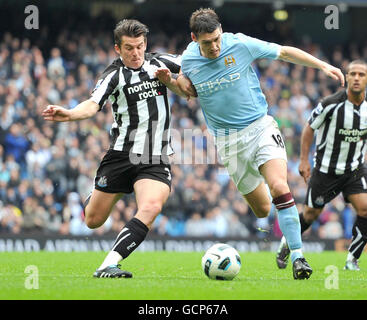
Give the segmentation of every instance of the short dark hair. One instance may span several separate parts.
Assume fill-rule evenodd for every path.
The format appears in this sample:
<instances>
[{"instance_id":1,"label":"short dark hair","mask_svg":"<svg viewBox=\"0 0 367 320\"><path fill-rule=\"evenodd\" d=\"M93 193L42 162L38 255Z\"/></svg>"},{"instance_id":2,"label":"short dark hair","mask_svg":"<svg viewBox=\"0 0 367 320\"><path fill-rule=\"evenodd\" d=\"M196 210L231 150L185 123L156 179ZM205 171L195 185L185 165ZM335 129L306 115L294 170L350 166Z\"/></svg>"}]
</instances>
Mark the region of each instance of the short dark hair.
<instances>
[{"instance_id":1,"label":"short dark hair","mask_svg":"<svg viewBox=\"0 0 367 320\"><path fill-rule=\"evenodd\" d=\"M201 8L193 12L190 18L190 28L194 35L198 38L201 33L211 33L221 26L218 15L216 13L213 9L209 8Z\"/></svg>"},{"instance_id":2,"label":"short dark hair","mask_svg":"<svg viewBox=\"0 0 367 320\"><path fill-rule=\"evenodd\" d=\"M367 69L367 65L366 61L365 61L361 59L356 59L358 60L354 60L348 64L347 69L347 73L348 73L351 66L354 65L364 65Z\"/></svg>"},{"instance_id":3,"label":"short dark hair","mask_svg":"<svg viewBox=\"0 0 367 320\"><path fill-rule=\"evenodd\" d=\"M132 19L124 19L117 23L115 28L114 31L114 41L120 48L121 44L121 40L122 36L134 37L135 38L140 37L142 34L146 40L147 36L147 35L149 31L148 27L142 23L136 20Z\"/></svg>"}]
</instances>

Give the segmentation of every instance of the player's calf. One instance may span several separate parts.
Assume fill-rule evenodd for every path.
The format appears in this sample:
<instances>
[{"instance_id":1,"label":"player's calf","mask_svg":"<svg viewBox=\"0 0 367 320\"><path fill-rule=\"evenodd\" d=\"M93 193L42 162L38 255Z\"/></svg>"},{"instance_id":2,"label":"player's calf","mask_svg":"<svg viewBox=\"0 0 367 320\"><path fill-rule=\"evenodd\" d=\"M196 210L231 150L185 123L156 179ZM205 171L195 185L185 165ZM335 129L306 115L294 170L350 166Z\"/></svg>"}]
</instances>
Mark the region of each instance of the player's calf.
<instances>
[{"instance_id":1,"label":"player's calf","mask_svg":"<svg viewBox=\"0 0 367 320\"><path fill-rule=\"evenodd\" d=\"M118 235L112 248L101 265L94 274L95 277L102 277L102 273L107 272L116 275L112 277L119 277L120 272L117 270L119 266L119 262L124 259L128 257L144 240L146 236L149 231L148 227L142 222L138 219L134 217L128 222ZM127 277L124 270L122 275L120 276Z\"/></svg>"}]
</instances>

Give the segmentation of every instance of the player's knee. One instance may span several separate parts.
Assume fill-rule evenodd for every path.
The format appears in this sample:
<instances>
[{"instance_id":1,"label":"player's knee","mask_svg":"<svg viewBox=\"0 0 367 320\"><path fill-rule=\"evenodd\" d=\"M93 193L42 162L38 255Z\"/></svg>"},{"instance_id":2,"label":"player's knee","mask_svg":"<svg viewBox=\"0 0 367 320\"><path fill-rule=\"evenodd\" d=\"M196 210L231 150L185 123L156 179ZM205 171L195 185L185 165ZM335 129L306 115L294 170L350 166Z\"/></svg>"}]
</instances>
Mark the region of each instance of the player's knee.
<instances>
[{"instance_id":1,"label":"player's knee","mask_svg":"<svg viewBox=\"0 0 367 320\"><path fill-rule=\"evenodd\" d=\"M275 198L287 193L289 193L289 189L288 185L286 181L277 181L270 184L269 185L270 192L273 198Z\"/></svg>"},{"instance_id":2,"label":"player's knee","mask_svg":"<svg viewBox=\"0 0 367 320\"><path fill-rule=\"evenodd\" d=\"M162 205L159 201L151 200L153 201L148 201L140 206L138 211L139 215L143 217L146 224L151 224L159 213L162 211Z\"/></svg>"},{"instance_id":3,"label":"player's knee","mask_svg":"<svg viewBox=\"0 0 367 320\"><path fill-rule=\"evenodd\" d=\"M97 215L93 214L93 212L89 211L85 213L85 219L84 221L88 228L93 229L100 227L103 223L105 221L101 221L101 219L99 219Z\"/></svg>"},{"instance_id":4,"label":"player's knee","mask_svg":"<svg viewBox=\"0 0 367 320\"><path fill-rule=\"evenodd\" d=\"M263 204L254 210L254 212L257 218L264 218L268 216L270 212L271 208L271 204L269 203L265 203L267 204Z\"/></svg>"},{"instance_id":5,"label":"player's knee","mask_svg":"<svg viewBox=\"0 0 367 320\"><path fill-rule=\"evenodd\" d=\"M367 207L361 207L363 208L359 208L357 211L358 216L365 218L367 218Z\"/></svg>"}]
</instances>

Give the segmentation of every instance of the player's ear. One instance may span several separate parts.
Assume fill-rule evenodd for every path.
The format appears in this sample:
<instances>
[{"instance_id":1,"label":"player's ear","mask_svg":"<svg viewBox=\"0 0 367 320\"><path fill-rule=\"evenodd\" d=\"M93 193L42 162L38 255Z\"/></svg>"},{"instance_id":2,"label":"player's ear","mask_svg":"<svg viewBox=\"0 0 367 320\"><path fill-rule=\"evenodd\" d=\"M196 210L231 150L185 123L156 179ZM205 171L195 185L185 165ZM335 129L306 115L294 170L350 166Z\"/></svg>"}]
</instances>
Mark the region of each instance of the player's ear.
<instances>
[{"instance_id":1,"label":"player's ear","mask_svg":"<svg viewBox=\"0 0 367 320\"><path fill-rule=\"evenodd\" d=\"M120 56L120 49L118 45L116 43L114 46L115 52L119 54Z\"/></svg>"},{"instance_id":2,"label":"player's ear","mask_svg":"<svg viewBox=\"0 0 367 320\"><path fill-rule=\"evenodd\" d=\"M147 39L148 38L144 37L144 45L145 49L144 47L145 51L147 48Z\"/></svg>"},{"instance_id":3,"label":"player's ear","mask_svg":"<svg viewBox=\"0 0 367 320\"><path fill-rule=\"evenodd\" d=\"M197 42L198 41L194 33L192 31L191 34L191 39L195 42Z\"/></svg>"}]
</instances>

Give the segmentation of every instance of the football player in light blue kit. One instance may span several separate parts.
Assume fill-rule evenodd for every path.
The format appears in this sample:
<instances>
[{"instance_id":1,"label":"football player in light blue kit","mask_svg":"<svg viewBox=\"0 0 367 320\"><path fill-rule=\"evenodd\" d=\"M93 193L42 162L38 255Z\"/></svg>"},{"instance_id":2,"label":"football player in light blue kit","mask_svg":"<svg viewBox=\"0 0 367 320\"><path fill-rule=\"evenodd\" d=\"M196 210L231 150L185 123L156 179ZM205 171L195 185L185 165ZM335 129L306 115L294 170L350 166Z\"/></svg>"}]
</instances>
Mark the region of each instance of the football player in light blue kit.
<instances>
[{"instance_id":1,"label":"football player in light blue kit","mask_svg":"<svg viewBox=\"0 0 367 320\"><path fill-rule=\"evenodd\" d=\"M258 58L278 59L320 69L329 76L344 83L344 77L340 70L296 48L266 42L241 34L223 33L218 17L213 9L200 9L191 14L190 23L192 41L182 55L182 73L177 80L181 89L189 96L197 94L210 132L214 135L218 152L233 181L258 218L266 217L272 207L265 181L268 186L273 202L277 208L279 225L291 251L294 279L308 279L313 271L302 254L302 244L298 212L287 182L287 159L284 143L277 125L273 118L267 115L268 106L256 74L250 64Z\"/></svg>"}]
</instances>

